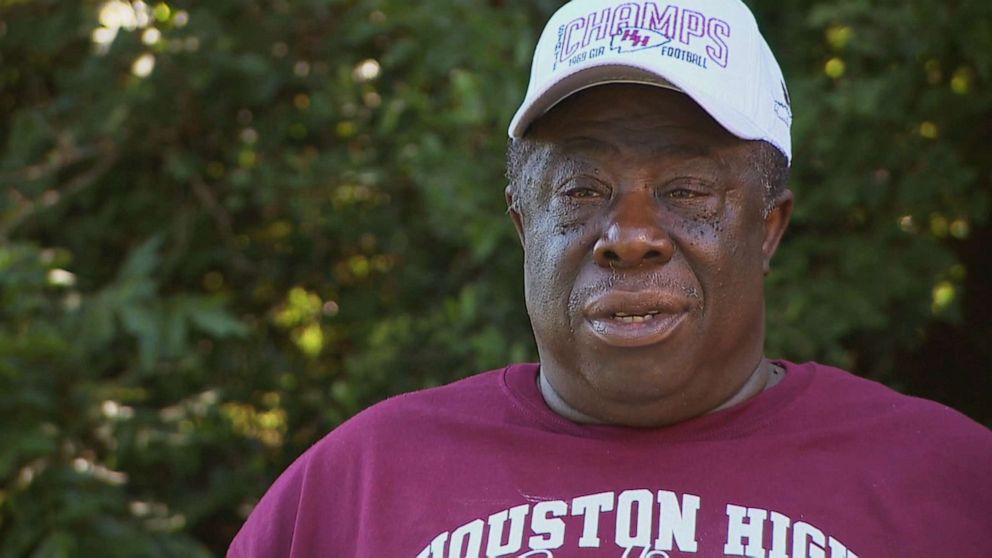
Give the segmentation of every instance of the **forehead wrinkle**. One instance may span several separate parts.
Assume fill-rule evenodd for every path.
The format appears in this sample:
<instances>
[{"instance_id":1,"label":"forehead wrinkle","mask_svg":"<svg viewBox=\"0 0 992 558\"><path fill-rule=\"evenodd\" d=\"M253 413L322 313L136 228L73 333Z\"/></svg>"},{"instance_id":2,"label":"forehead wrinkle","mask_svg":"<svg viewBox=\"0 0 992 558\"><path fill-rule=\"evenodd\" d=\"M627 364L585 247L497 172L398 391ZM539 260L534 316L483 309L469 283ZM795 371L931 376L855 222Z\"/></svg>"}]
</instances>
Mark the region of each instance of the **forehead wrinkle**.
<instances>
[{"instance_id":1,"label":"forehead wrinkle","mask_svg":"<svg viewBox=\"0 0 992 558\"><path fill-rule=\"evenodd\" d=\"M633 115L616 116L606 115L587 115L574 119L566 119L557 139L554 132L537 134L545 142L566 153L604 152L609 156L622 155L626 152L665 156L713 156L715 146L730 145L739 140L721 128L707 127L706 123L689 125L664 119L659 121L659 112L638 112Z\"/></svg>"},{"instance_id":2,"label":"forehead wrinkle","mask_svg":"<svg viewBox=\"0 0 992 558\"><path fill-rule=\"evenodd\" d=\"M577 152L588 152L604 150L609 151L613 155L618 155L622 152L619 147L610 142L583 135L568 138L558 144L559 149L566 153Z\"/></svg>"},{"instance_id":3,"label":"forehead wrinkle","mask_svg":"<svg viewBox=\"0 0 992 558\"><path fill-rule=\"evenodd\" d=\"M570 159L574 155L593 155L597 157L619 158L624 156L641 154L656 158L669 158L686 160L699 159L722 159L712 146L695 142L682 142L675 138L670 142L662 143L647 141L631 141L627 140L616 142L606 141L586 136L579 136L561 141L552 143L552 161L560 164L565 162L574 163L581 162Z\"/></svg>"}]
</instances>

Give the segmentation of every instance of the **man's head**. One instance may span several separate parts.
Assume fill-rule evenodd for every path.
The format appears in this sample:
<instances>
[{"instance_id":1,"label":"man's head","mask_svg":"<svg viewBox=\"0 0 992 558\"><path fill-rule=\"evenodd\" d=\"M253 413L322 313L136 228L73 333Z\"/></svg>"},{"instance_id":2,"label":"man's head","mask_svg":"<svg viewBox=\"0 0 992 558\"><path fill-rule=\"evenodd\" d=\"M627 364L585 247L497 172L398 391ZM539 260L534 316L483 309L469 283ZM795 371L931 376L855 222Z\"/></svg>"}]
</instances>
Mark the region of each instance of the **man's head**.
<instances>
[{"instance_id":1,"label":"man's head","mask_svg":"<svg viewBox=\"0 0 992 558\"><path fill-rule=\"evenodd\" d=\"M635 24L644 33L653 32L649 2L583 2L566 6L550 23L541 42L553 36L554 64L570 64L561 51L577 43L588 53L599 52L598 42L568 39L587 8L614 34L599 40L615 52L607 65L586 66L580 52L572 69L553 67L550 81L540 73L542 43L538 46L530 91L511 127L507 197L511 215L524 248L526 300L541 358L541 380L546 399L559 412L583 420L639 426L669 425L716 409L735 399L750 385L762 357L764 333L763 277L791 214L791 194L785 187L788 171L788 130L740 111L743 104L719 105L709 90L689 80L696 70L670 70L671 65L702 62L683 53L678 59L631 66L616 46ZM724 21L718 9L711 17L699 10L693 21ZM710 59L705 64L730 63L730 58ZM694 55L691 33L685 51ZM629 24L613 24L620 13ZM716 56L699 42L697 50ZM730 55L737 43L724 44ZM695 98L707 100L706 111ZM726 0L709 4L735 4Z\"/></svg>"}]
</instances>

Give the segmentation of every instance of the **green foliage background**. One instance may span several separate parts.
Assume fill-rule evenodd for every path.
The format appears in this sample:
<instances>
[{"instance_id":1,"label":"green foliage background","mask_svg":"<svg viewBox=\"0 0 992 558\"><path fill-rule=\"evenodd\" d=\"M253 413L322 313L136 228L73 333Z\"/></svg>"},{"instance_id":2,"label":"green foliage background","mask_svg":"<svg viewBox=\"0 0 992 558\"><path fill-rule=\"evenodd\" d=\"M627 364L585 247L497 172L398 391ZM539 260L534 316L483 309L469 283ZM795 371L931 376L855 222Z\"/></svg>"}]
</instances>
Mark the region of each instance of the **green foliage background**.
<instances>
[{"instance_id":1,"label":"green foliage background","mask_svg":"<svg viewBox=\"0 0 992 558\"><path fill-rule=\"evenodd\" d=\"M523 94L530 54L542 23L560 2L547 0L178 0L161 3L47 0L0 0L0 557L99 556L219 556L260 494L292 459L340 421L390 394L438 384L535 355L522 302L519 248L504 212L502 155L507 122ZM769 354L838 364L906 391L946 402L989 424L992 339L989 246L992 169L992 4L984 0L753 0L752 5L789 79L794 106L796 216L769 282Z\"/></svg>"}]
</instances>

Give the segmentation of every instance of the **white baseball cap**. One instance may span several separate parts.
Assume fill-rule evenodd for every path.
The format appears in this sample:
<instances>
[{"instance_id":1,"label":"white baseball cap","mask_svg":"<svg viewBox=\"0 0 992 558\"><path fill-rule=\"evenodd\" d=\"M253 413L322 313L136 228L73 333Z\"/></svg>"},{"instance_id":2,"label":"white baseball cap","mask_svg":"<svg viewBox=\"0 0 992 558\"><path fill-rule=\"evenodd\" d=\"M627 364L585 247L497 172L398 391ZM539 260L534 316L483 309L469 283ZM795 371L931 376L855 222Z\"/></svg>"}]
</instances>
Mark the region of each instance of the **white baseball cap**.
<instances>
[{"instance_id":1,"label":"white baseball cap","mask_svg":"<svg viewBox=\"0 0 992 558\"><path fill-rule=\"evenodd\" d=\"M759 30L751 11L740 0L659 0L655 1L595 0L573 0L561 8L551 17L540 38L534 54L529 87L524 101L511 121L508 134L515 139L522 137L531 123L570 95L587 88L608 83L643 83L674 89L689 96L732 134L743 139L767 141L777 148L791 161L791 103L780 68Z\"/></svg>"}]
</instances>

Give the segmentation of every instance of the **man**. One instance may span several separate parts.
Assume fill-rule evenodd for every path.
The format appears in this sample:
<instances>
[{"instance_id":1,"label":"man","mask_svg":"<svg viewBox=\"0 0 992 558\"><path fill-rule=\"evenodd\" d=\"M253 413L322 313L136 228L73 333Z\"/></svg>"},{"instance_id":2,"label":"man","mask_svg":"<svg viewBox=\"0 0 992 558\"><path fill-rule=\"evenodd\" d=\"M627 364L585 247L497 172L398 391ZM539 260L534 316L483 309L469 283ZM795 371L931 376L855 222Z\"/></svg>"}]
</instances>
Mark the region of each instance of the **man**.
<instances>
[{"instance_id":1,"label":"man","mask_svg":"<svg viewBox=\"0 0 992 558\"><path fill-rule=\"evenodd\" d=\"M823 557L989 556L992 528L992 437L986 429L938 404L897 395L885 387L821 365L768 360L764 356L764 276L789 221L793 197L785 186L791 154L789 100L781 74L749 11L736 0L609 1L575 0L554 15L537 45L528 96L511 124L506 199L525 254L525 296L540 355L540 365L512 365L439 388L393 398L348 421L302 456L269 490L232 545L228 556L295 556L449 558L487 556L550 557L656 557L699 556Z\"/></svg>"}]
</instances>

